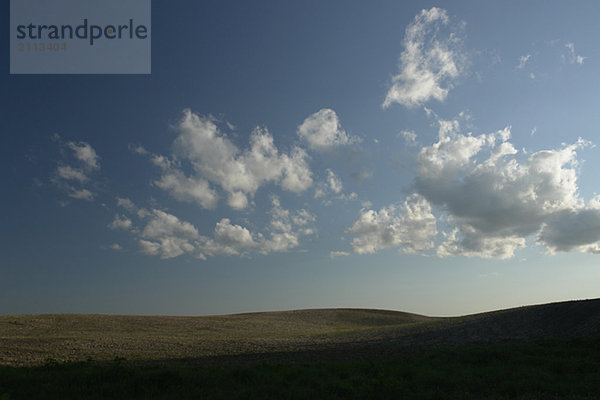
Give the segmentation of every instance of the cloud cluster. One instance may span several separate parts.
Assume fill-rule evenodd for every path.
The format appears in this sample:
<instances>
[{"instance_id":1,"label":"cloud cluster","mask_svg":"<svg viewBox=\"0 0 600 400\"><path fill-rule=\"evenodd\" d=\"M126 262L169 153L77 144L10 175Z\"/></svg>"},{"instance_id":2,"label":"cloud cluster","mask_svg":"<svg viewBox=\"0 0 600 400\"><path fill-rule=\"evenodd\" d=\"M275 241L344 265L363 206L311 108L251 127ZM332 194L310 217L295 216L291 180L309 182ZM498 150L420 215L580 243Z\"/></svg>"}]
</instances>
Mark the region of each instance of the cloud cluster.
<instances>
[{"instance_id":1,"label":"cloud cluster","mask_svg":"<svg viewBox=\"0 0 600 400\"><path fill-rule=\"evenodd\" d=\"M404 49L400 57L399 73L393 77L391 86L388 91L383 104L384 109L395 102L408 107L420 106L432 98L442 102L446 98L455 81L463 71L466 58L461 50L461 40L457 31L447 31L451 24L446 10L434 7L428 10L422 10L406 29L403 44Z\"/></svg>"},{"instance_id":2,"label":"cloud cluster","mask_svg":"<svg viewBox=\"0 0 600 400\"><path fill-rule=\"evenodd\" d=\"M573 250L600 253L600 197L596 197L586 205L578 193L577 176L577 151L590 143L580 139L576 143L529 154L518 152L510 141L511 128L507 127L496 132L475 136L470 133L461 133L459 120L439 120L438 140L431 145L422 147L415 160L417 173L413 187L415 192L402 207L388 206L379 211L363 210L348 232L353 235L352 248L355 253L371 253L389 247L397 247L405 251L422 251L432 248L437 232L432 207L443 214L444 228L435 250L439 257L460 255L488 258L512 258L516 250L525 246L527 238L533 235L550 253Z\"/></svg>"},{"instance_id":3,"label":"cloud cluster","mask_svg":"<svg viewBox=\"0 0 600 400\"><path fill-rule=\"evenodd\" d=\"M100 169L99 157L91 145L85 142L71 142L61 144L62 149L67 149L70 156L66 156L58 165L52 178L53 183L67 194L70 198L92 201L96 195L91 189L90 185L92 175ZM54 135L52 140L60 141L60 136Z\"/></svg>"},{"instance_id":4,"label":"cloud cluster","mask_svg":"<svg viewBox=\"0 0 600 400\"><path fill-rule=\"evenodd\" d=\"M462 131L460 120L443 120L431 109L424 107L427 116L436 120L439 127L437 139L431 145L422 145L423 137L410 130L403 130L396 135L418 151L414 159L416 175L409 195L404 201L377 209L364 202L357 218L345 232L352 236L351 249L356 254L369 254L393 247L404 253L434 253L440 257L459 256L509 259L532 238L549 252L580 251L600 254L600 195L586 203L580 196L577 183L578 151L589 143L582 140L556 148L529 153L519 151L511 144L511 126L490 133L475 135ZM179 201L195 203L204 209L214 209L224 196L229 207L239 211L248 208L260 188L275 187L299 194L314 186L314 197L329 205L332 199L357 199L356 193L344 194L342 181L332 169L325 169L323 176L310 170L308 151L323 152L360 142L360 138L351 135L343 128L335 110L323 108L307 117L296 129L298 144L285 151L277 148L272 135L266 128L257 127L249 134L247 147L239 147L213 117L204 117L185 109L175 128L177 133L170 155L152 154L140 146L131 148L133 152L148 157L160 171L160 176L151 183ZM304 208L293 212L282 207L278 197L272 196L266 224L261 233L250 223L239 224L226 217L218 219L213 228L203 234L197 227L156 205L148 209L138 207L128 198L117 198L118 211L108 225L109 229L129 232L136 240L143 253L167 259L187 254L202 259L223 255L244 256L286 251L298 247L303 237L315 234L316 217ZM467 60L462 48L461 27L452 23L446 10L434 7L418 13L406 29L397 74L393 78L382 106L386 108L395 103L408 107L422 106L430 100L444 101L466 68ZM62 144L73 161L60 163L54 173L53 181L73 198L92 200L96 195L91 189L92 174L100 169L99 157L87 142ZM572 43L558 41L564 63L583 64L585 57L577 54ZM529 69L537 56L527 54L520 57L516 70ZM371 173L364 168L354 175L357 180L367 179ZM330 251L330 258L349 256L347 251ZM114 243L111 248L118 250L121 246ZM462 112L459 116L469 121Z\"/></svg>"},{"instance_id":5,"label":"cloud cluster","mask_svg":"<svg viewBox=\"0 0 600 400\"><path fill-rule=\"evenodd\" d=\"M142 253L158 256L164 259L172 258L185 254L189 254L200 259L222 255L228 255L247 256L253 252L264 254L287 251L298 246L302 237L312 235L316 232L313 227L316 217L303 208L293 213L282 207L278 198L273 196L269 225L264 233L251 232L248 228L235 224L228 218L221 218L216 224L210 236L202 235L194 225L160 209L139 209L128 199L117 199L119 206L132 213L139 221L137 227L128 216L117 214L109 227L113 229L120 229L128 231L136 237Z\"/></svg>"},{"instance_id":6,"label":"cloud cluster","mask_svg":"<svg viewBox=\"0 0 600 400\"><path fill-rule=\"evenodd\" d=\"M199 116L185 109L183 117L176 128L179 134L174 143L172 158L157 155L153 157L153 162L162 169L162 177L155 182L156 186L167 191L175 198L182 201L195 202L204 208L212 208L217 204L219 196L215 186L221 188L227 195L227 204L234 209L245 209L259 187L268 183L275 183L285 190L301 193L312 185L312 173L307 163L308 155L301 147L293 147L289 154L282 153L275 147L272 135L265 129L257 128L250 134L250 147L242 151L219 129L212 118ZM185 173L186 164L190 166L191 171L189 175Z\"/></svg>"},{"instance_id":7,"label":"cloud cluster","mask_svg":"<svg viewBox=\"0 0 600 400\"><path fill-rule=\"evenodd\" d=\"M577 150L586 144L584 140L552 150L545 150L523 156L519 159L518 152L510 142L510 126L494 133L476 136L458 133L459 126L457 121L440 121L438 142L421 149L416 161L418 173L415 183L415 190L432 204L447 214L456 227L453 231L445 235L445 242L438 247L438 256L458 255L507 258L513 256L516 249L525 246L526 237L541 231L539 241L550 248L565 249L549 239L557 239L557 235L550 234L551 228L565 218L560 216L580 213L584 205L578 193L577 178Z\"/></svg>"}]
</instances>

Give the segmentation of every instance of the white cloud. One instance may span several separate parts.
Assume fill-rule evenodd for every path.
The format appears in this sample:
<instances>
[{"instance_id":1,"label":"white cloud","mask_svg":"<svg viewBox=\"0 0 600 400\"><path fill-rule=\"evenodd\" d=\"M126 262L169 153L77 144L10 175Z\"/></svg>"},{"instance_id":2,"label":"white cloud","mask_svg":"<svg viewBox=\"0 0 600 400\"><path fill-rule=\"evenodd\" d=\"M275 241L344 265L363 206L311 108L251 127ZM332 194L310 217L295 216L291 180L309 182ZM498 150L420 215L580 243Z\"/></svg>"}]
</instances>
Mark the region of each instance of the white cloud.
<instances>
[{"instance_id":1,"label":"white cloud","mask_svg":"<svg viewBox=\"0 0 600 400\"><path fill-rule=\"evenodd\" d=\"M71 187L70 186L67 190L68 192L68 196L72 198L83 200L91 201L94 199L95 195L89 190L84 188L82 189L78 189Z\"/></svg>"},{"instance_id":2,"label":"white cloud","mask_svg":"<svg viewBox=\"0 0 600 400\"><path fill-rule=\"evenodd\" d=\"M109 248L110 248L117 251L122 250L122 248L118 243L114 243L110 245L109 244Z\"/></svg>"},{"instance_id":3,"label":"white cloud","mask_svg":"<svg viewBox=\"0 0 600 400\"><path fill-rule=\"evenodd\" d=\"M195 249L195 241L201 238L196 228L188 222L179 220L176 216L167 213L161 210L154 209L150 215L150 219L140 234L139 244L143 253L151 255L158 255L162 258L171 258L176 257L185 253L192 253Z\"/></svg>"},{"instance_id":4,"label":"white cloud","mask_svg":"<svg viewBox=\"0 0 600 400\"><path fill-rule=\"evenodd\" d=\"M279 252L286 251L299 245L299 241L301 236L314 234L314 230L305 225L316 220L314 216L303 209L298 211L295 215L291 217L289 210L283 209L278 198L273 196L271 214L272 218L270 223L271 231L268 238L261 243L260 248L260 252L264 254L272 252Z\"/></svg>"},{"instance_id":5,"label":"white cloud","mask_svg":"<svg viewBox=\"0 0 600 400\"><path fill-rule=\"evenodd\" d=\"M329 188L333 193L338 194L342 191L343 187L341 180L337 176L331 169L326 169L327 175L327 183L329 187Z\"/></svg>"},{"instance_id":6,"label":"white cloud","mask_svg":"<svg viewBox=\"0 0 600 400\"><path fill-rule=\"evenodd\" d=\"M137 211L137 208L133 202L128 198L122 198L118 197L116 198L117 202L117 206L123 208L128 211L133 212Z\"/></svg>"},{"instance_id":7,"label":"white cloud","mask_svg":"<svg viewBox=\"0 0 600 400\"><path fill-rule=\"evenodd\" d=\"M242 151L221 132L212 118L199 116L185 109L183 118L177 126L179 134L174 143L173 160L160 155L153 157L153 162L163 168L163 175L154 184L167 191L175 198L182 201L194 201L204 208L212 208L217 204L218 194L210 185L216 185L226 192L228 205L236 209L244 209L248 204L248 197L252 197L261 186L270 182L278 184L285 190L301 193L312 185L312 173L308 167L306 151L298 147L293 147L289 154L282 153L275 147L272 136L266 129L256 128L250 136L250 147ZM183 172L182 163L189 163L192 173L189 177Z\"/></svg>"},{"instance_id":8,"label":"white cloud","mask_svg":"<svg viewBox=\"0 0 600 400\"><path fill-rule=\"evenodd\" d=\"M342 257L349 256L350 254L349 252L341 251L331 251L330 254L330 258L332 259L338 257Z\"/></svg>"},{"instance_id":9,"label":"white cloud","mask_svg":"<svg viewBox=\"0 0 600 400\"><path fill-rule=\"evenodd\" d=\"M256 243L249 230L239 225L232 225L230 220L228 218L224 218L217 223L214 232L215 239L227 247L238 248L250 248L256 246Z\"/></svg>"},{"instance_id":10,"label":"white cloud","mask_svg":"<svg viewBox=\"0 0 600 400\"><path fill-rule=\"evenodd\" d=\"M521 56L519 59L519 63L516 68L519 69L523 69L527 63L528 63L531 58L531 54L526 54L528 55Z\"/></svg>"},{"instance_id":11,"label":"white cloud","mask_svg":"<svg viewBox=\"0 0 600 400\"><path fill-rule=\"evenodd\" d=\"M414 192L403 205L392 205L379 210L363 209L359 217L346 232L355 236L350 244L355 253L364 254L394 247L406 252L425 252L433 247L438 257L459 256L507 259L513 257L517 250L526 246L528 237L535 236L538 243L547 247L549 253L573 250L600 254L600 196L596 196L586 204L579 194L577 182L578 162L577 151L591 143L581 139L573 144L564 144L557 148L528 153L517 151L510 141L511 127L487 134L476 135L461 132L461 124L456 120L438 120L438 139L432 144L421 148L415 160L417 174L412 187ZM444 224L439 237L433 210L440 213Z\"/></svg>"},{"instance_id":12,"label":"white cloud","mask_svg":"<svg viewBox=\"0 0 600 400\"><path fill-rule=\"evenodd\" d=\"M417 135L414 131L406 130L402 130L398 135L398 137L402 137L407 144L411 146L413 146L417 144Z\"/></svg>"},{"instance_id":13,"label":"white cloud","mask_svg":"<svg viewBox=\"0 0 600 400\"><path fill-rule=\"evenodd\" d=\"M580 65L583 64L586 57L576 54L575 49L575 47L573 43L568 43L564 45L566 47L568 51L565 57L563 54L563 59L571 64L575 64L576 63Z\"/></svg>"},{"instance_id":14,"label":"white cloud","mask_svg":"<svg viewBox=\"0 0 600 400\"><path fill-rule=\"evenodd\" d=\"M437 247L437 255L442 258L459 255L470 257L493 258L507 259L512 257L517 249L524 247L526 242L525 238L514 235L502 237L486 236L482 235L469 225L463 225L460 230L457 228L449 233L442 232L445 239L446 240ZM459 231L462 238L458 239Z\"/></svg>"},{"instance_id":15,"label":"white cloud","mask_svg":"<svg viewBox=\"0 0 600 400\"><path fill-rule=\"evenodd\" d=\"M411 253L426 250L434 246L433 239L437 233L436 224L436 219L427 200L417 195L412 195L402 204L396 206L392 205L382 208L379 212L372 210L362 210L359 217L347 232L355 236L351 243L353 252L360 254L366 254L393 247L398 247L402 252Z\"/></svg>"},{"instance_id":16,"label":"white cloud","mask_svg":"<svg viewBox=\"0 0 600 400\"><path fill-rule=\"evenodd\" d=\"M307 142L311 149L319 151L324 151L332 148L349 144L359 142L359 138L350 136L342 129L337 114L332 109L322 109L307 117L297 129L297 133L300 138Z\"/></svg>"},{"instance_id":17,"label":"white cloud","mask_svg":"<svg viewBox=\"0 0 600 400\"><path fill-rule=\"evenodd\" d=\"M99 162L99 158L95 151L88 143L84 142L74 143L76 142L68 142L67 145L73 151L76 158L83 163L86 168L90 170L96 170L100 168Z\"/></svg>"},{"instance_id":18,"label":"white cloud","mask_svg":"<svg viewBox=\"0 0 600 400\"><path fill-rule=\"evenodd\" d=\"M68 165L62 165L57 168L57 173L60 178L66 180L73 180L78 181L82 183L89 179L83 171L74 168Z\"/></svg>"},{"instance_id":19,"label":"white cloud","mask_svg":"<svg viewBox=\"0 0 600 400\"><path fill-rule=\"evenodd\" d=\"M307 210L303 209L299 209L292 218L293 223L298 226L304 226L316 220L315 216L310 213Z\"/></svg>"},{"instance_id":20,"label":"white cloud","mask_svg":"<svg viewBox=\"0 0 600 400\"><path fill-rule=\"evenodd\" d=\"M109 228L115 230L120 229L124 230L128 230L131 229L132 225L132 221L127 217L122 215L116 214L113 221L109 224Z\"/></svg>"},{"instance_id":21,"label":"white cloud","mask_svg":"<svg viewBox=\"0 0 600 400\"><path fill-rule=\"evenodd\" d=\"M141 234L145 238L155 239L170 236L178 236L190 239L194 239L200 237L197 230L190 222L180 221L176 216L154 208L152 211L152 216L148 224L146 225Z\"/></svg>"},{"instance_id":22,"label":"white cloud","mask_svg":"<svg viewBox=\"0 0 600 400\"><path fill-rule=\"evenodd\" d=\"M395 103L410 107L421 105L433 98L439 101L445 100L455 81L463 71L466 59L460 48L462 43L457 31L447 32L444 28L450 27L450 20L447 14L446 10L434 7L428 10L422 10L406 29L403 45L404 49L400 56L399 73L393 77L391 86L387 93L383 106L385 108ZM441 35L442 31L446 32L446 35Z\"/></svg>"},{"instance_id":23,"label":"white cloud","mask_svg":"<svg viewBox=\"0 0 600 400\"><path fill-rule=\"evenodd\" d=\"M159 180L153 181L156 186L170 193L176 200L187 202L195 202L203 208L212 209L217 205L218 199L218 195L216 191L211 188L208 181L200 177L190 177L185 175L183 171L174 166L172 162L165 157L161 156L155 156L152 160L155 165L160 166L162 170L162 174ZM242 207L234 207L237 208L245 208L245 202Z\"/></svg>"},{"instance_id":24,"label":"white cloud","mask_svg":"<svg viewBox=\"0 0 600 400\"><path fill-rule=\"evenodd\" d=\"M359 196L353 192L349 194L343 193L343 184L340 178L330 169L326 169L326 176L323 181L317 183L315 189L314 198L322 199L324 205L329 205L333 204L333 200L340 200L347 201L356 200Z\"/></svg>"},{"instance_id":25,"label":"white cloud","mask_svg":"<svg viewBox=\"0 0 600 400\"><path fill-rule=\"evenodd\" d=\"M149 153L144 147L140 145L135 145L131 144L130 143L129 148L133 153L141 155L148 155Z\"/></svg>"}]
</instances>

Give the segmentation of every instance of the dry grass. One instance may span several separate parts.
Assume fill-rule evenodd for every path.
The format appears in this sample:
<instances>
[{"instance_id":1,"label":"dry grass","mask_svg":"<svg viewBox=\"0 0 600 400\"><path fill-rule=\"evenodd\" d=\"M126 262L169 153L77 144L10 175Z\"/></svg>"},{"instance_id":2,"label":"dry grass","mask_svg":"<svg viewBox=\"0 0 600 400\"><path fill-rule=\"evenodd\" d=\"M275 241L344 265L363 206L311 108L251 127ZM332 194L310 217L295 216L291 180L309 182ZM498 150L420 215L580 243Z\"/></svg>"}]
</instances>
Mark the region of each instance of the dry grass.
<instances>
[{"instance_id":1,"label":"dry grass","mask_svg":"<svg viewBox=\"0 0 600 400\"><path fill-rule=\"evenodd\" d=\"M198 362L236 358L257 359L283 355L284 359L308 356L317 359L329 354L339 358L378 354L383 355L415 348L517 339L560 338L575 336L600 336L600 299L519 308L456 318L434 318L393 311L350 309L331 309L241 314L205 317L120 316L106 315L42 315L0 316L0 365L34 365L43 363L50 359L58 361L112 360L117 357L138 361L194 360Z\"/></svg>"},{"instance_id":2,"label":"dry grass","mask_svg":"<svg viewBox=\"0 0 600 400\"><path fill-rule=\"evenodd\" d=\"M398 312L374 310L325 309L241 314L205 317L116 316L110 315L44 315L0 316L0 364L17 365L41 364L50 358L57 361L110 360L120 356L127 359L150 360L209 357L213 356L307 350L330 342L344 342L350 337L386 328L417 324L435 320L422 316Z\"/></svg>"}]
</instances>

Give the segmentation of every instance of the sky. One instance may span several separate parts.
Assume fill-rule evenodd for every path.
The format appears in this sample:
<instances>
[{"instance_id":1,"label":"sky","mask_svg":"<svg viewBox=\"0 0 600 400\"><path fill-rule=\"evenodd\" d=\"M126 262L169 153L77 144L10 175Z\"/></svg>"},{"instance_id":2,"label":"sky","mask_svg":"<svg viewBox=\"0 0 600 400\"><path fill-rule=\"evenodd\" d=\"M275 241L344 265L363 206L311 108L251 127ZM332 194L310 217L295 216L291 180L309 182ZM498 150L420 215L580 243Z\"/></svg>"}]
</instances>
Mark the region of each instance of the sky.
<instances>
[{"instance_id":1,"label":"sky","mask_svg":"<svg viewBox=\"0 0 600 400\"><path fill-rule=\"evenodd\" d=\"M77 313L204 315L291 309L342 307L390 309L438 316L459 315L529 304L600 297L600 153L599 4L595 1L377 1L369 2L325 1L208 1L152 2L152 73L148 75L9 75L8 51L2 64L0 179L2 186L0 226L0 314ZM8 27L8 6L1 11Z\"/></svg>"}]
</instances>

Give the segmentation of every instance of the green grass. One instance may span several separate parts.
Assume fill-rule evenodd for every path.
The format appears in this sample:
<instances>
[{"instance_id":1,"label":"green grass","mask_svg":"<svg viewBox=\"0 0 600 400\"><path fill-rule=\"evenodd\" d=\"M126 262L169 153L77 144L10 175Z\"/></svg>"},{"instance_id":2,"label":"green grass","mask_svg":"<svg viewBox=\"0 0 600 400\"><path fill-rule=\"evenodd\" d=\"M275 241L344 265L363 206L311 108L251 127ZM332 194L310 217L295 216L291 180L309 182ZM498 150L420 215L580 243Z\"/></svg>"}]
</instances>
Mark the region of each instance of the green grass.
<instances>
[{"instance_id":1,"label":"green grass","mask_svg":"<svg viewBox=\"0 0 600 400\"><path fill-rule=\"evenodd\" d=\"M131 366L119 359L109 364L99 365L91 362L63 364L52 362L36 367L0 367L0 400L27 399L253 399L378 399L397 398L420 399L600 399L600 338L557 341L516 342L438 349L408 356L335 362L273 364L261 363L224 367Z\"/></svg>"}]
</instances>

